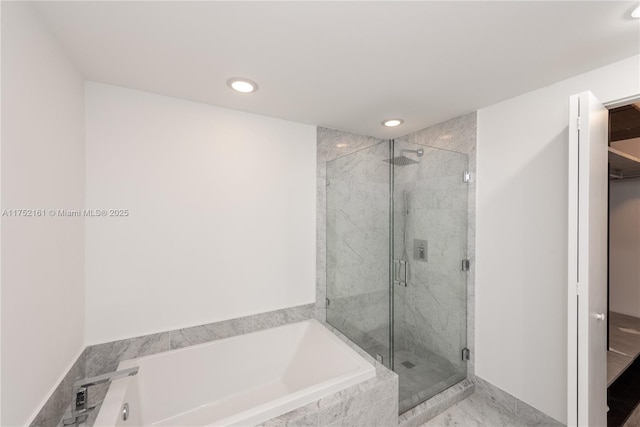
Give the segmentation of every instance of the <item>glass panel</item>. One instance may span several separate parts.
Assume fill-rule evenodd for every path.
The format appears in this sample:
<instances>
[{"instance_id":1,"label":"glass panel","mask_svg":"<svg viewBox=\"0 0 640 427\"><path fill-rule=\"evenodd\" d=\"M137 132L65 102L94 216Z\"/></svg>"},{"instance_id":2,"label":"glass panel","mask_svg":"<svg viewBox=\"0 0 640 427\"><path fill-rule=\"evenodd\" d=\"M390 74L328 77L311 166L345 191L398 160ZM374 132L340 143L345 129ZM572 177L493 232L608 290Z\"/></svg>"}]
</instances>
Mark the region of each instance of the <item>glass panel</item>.
<instances>
[{"instance_id":1,"label":"glass panel","mask_svg":"<svg viewBox=\"0 0 640 427\"><path fill-rule=\"evenodd\" d=\"M398 373L400 390L400 413L408 410L466 377L466 361L462 361L462 351L466 345L466 272L461 271L461 263L467 254L467 184L463 182L463 173L468 167L467 155L397 140L370 147L327 163L327 198L326 203L327 225L327 321L372 355L383 358L383 363Z\"/></svg>"},{"instance_id":2,"label":"glass panel","mask_svg":"<svg viewBox=\"0 0 640 427\"><path fill-rule=\"evenodd\" d=\"M326 236L327 260L327 296L329 303L327 310L327 321L374 357L381 355L385 365L390 367L390 294L389 285L390 235L390 184L391 164L387 161L390 157L390 144L385 142L337 159L327 163Z\"/></svg>"},{"instance_id":3,"label":"glass panel","mask_svg":"<svg viewBox=\"0 0 640 427\"><path fill-rule=\"evenodd\" d=\"M467 184L463 182L463 172L467 170L468 160L465 154L427 147L396 140L394 144L394 216L393 250L394 264L394 340L393 351L394 369L399 376L400 396L400 414L467 377L466 362L462 360L461 354L466 345L466 273L461 270L461 262L467 255Z\"/></svg>"}]
</instances>

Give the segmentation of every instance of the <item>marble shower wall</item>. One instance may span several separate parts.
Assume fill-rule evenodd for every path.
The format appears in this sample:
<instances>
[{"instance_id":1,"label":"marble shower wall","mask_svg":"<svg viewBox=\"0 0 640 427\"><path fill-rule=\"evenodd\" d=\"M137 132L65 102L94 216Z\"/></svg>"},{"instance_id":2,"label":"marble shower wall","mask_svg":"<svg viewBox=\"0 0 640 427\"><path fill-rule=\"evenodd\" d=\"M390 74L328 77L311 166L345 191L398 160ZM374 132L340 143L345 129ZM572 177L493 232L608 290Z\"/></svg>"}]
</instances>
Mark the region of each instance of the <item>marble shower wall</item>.
<instances>
[{"instance_id":1,"label":"marble shower wall","mask_svg":"<svg viewBox=\"0 0 640 427\"><path fill-rule=\"evenodd\" d=\"M395 168L394 250L398 259L402 252L402 191L407 190L413 211L407 221L407 252L412 258L413 238L426 239L429 243L428 263L412 262L413 274L412 285L406 288L396 287L396 347L427 355L429 351L450 360L454 371L465 368L460 359L460 351L465 342L472 355L467 365L469 374L473 378L475 253L475 217L476 113L472 113L396 139L397 148L414 144L425 146L425 156L420 159L409 153L407 157L421 160L420 164ZM328 320L364 348L387 343L388 290L388 163L382 161L389 156L385 140L318 127L317 262L316 318L327 321L327 277L331 302ZM471 261L470 271L464 274L460 269L460 261L465 258ZM471 183L462 183L462 172L468 169L472 175ZM332 178L327 201L327 170ZM327 230L327 212L330 216Z\"/></svg>"},{"instance_id":2,"label":"marble shower wall","mask_svg":"<svg viewBox=\"0 0 640 427\"><path fill-rule=\"evenodd\" d=\"M405 142L445 150L441 152L427 149L432 154L419 171L400 167L395 169L396 190L394 234L401 233L402 192L399 184L406 183L409 192L426 196L416 201L415 222L407 224L407 250L411 256L413 237L457 241L438 253L432 245L429 256L433 264L416 266L416 274L422 268L421 286L396 290L396 346L422 348L459 362L459 346L465 339L463 326L466 322L466 345L471 351L471 358L467 364L468 376L474 377L475 251L475 186L477 122L475 112L396 139L397 143ZM335 297L331 298L333 322L341 322L340 329L365 348L387 340L388 293L387 286L388 236L388 199L387 181L356 179L356 172L387 179L379 168L352 165L352 159L338 159L379 144L379 148L366 150L352 157L382 168L388 167L388 163L371 161L374 157L386 153L386 140L318 127L317 234L317 269L316 318L326 322L327 262L336 264L335 271L328 270L333 281L335 273L345 278L334 291ZM336 181L331 193L336 203L331 207L335 229L327 229L326 171L328 161L330 173L336 173L344 179ZM368 254L376 259L372 270L363 271L366 263L358 258ZM327 253L327 231L334 234L335 249ZM468 273L460 272L460 261L465 258L471 260ZM472 173L470 184L462 184L462 172L465 168ZM348 273L349 265L360 263L360 272ZM379 223L369 218L374 210L380 214ZM463 304L461 309L454 313L444 308ZM375 229L381 230L381 238L369 235ZM354 248L346 244L354 240L362 244ZM402 250L396 237L394 251ZM381 254L372 255L373 248L380 248ZM338 208L351 205L338 213ZM468 166L459 170L464 161ZM340 253L344 258L334 259ZM342 240L343 234L351 234Z\"/></svg>"}]
</instances>

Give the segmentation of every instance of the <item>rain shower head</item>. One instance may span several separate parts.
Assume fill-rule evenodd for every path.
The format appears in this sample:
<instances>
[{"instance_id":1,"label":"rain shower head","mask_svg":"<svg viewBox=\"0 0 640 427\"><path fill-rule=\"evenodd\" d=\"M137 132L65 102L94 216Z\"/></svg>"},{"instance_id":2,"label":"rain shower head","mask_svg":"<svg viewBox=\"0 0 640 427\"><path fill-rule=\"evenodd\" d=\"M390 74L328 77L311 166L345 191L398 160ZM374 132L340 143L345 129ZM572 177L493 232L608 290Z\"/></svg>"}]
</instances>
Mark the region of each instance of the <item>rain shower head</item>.
<instances>
[{"instance_id":1,"label":"rain shower head","mask_svg":"<svg viewBox=\"0 0 640 427\"><path fill-rule=\"evenodd\" d=\"M403 155L401 156L395 157L391 159L386 159L383 161L391 163L397 166L405 166L417 163L419 162L417 161L409 158Z\"/></svg>"},{"instance_id":2,"label":"rain shower head","mask_svg":"<svg viewBox=\"0 0 640 427\"><path fill-rule=\"evenodd\" d=\"M400 156L389 159L385 159L384 161L391 163L397 166L405 166L418 163L418 161L412 159L405 156L404 153L415 153L418 157L422 157L424 153L423 149L414 150L410 150L402 149L400 152Z\"/></svg>"}]
</instances>

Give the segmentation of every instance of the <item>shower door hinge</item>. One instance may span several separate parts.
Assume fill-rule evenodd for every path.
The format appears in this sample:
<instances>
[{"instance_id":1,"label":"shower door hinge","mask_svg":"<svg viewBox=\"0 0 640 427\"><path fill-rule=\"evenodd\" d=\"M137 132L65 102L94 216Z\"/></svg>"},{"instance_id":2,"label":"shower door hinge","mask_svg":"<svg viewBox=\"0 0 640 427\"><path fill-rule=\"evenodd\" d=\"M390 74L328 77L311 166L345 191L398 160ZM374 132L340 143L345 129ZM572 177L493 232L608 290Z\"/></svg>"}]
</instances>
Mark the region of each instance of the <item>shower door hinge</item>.
<instances>
[{"instance_id":1,"label":"shower door hinge","mask_svg":"<svg viewBox=\"0 0 640 427\"><path fill-rule=\"evenodd\" d=\"M463 259L461 263L462 271L469 271L470 267L470 260L466 259Z\"/></svg>"},{"instance_id":2,"label":"shower door hinge","mask_svg":"<svg viewBox=\"0 0 640 427\"><path fill-rule=\"evenodd\" d=\"M470 358L470 350L467 348L463 348L462 351L462 360L469 360Z\"/></svg>"},{"instance_id":3,"label":"shower door hinge","mask_svg":"<svg viewBox=\"0 0 640 427\"><path fill-rule=\"evenodd\" d=\"M463 174L463 182L467 183L471 182L471 175L470 171L464 171Z\"/></svg>"},{"instance_id":4,"label":"shower door hinge","mask_svg":"<svg viewBox=\"0 0 640 427\"><path fill-rule=\"evenodd\" d=\"M328 298L326 298L326 307L329 307L330 305L330 299Z\"/></svg>"},{"instance_id":5,"label":"shower door hinge","mask_svg":"<svg viewBox=\"0 0 640 427\"><path fill-rule=\"evenodd\" d=\"M578 115L577 120L577 130L580 131L581 129L580 122L580 118Z\"/></svg>"}]
</instances>

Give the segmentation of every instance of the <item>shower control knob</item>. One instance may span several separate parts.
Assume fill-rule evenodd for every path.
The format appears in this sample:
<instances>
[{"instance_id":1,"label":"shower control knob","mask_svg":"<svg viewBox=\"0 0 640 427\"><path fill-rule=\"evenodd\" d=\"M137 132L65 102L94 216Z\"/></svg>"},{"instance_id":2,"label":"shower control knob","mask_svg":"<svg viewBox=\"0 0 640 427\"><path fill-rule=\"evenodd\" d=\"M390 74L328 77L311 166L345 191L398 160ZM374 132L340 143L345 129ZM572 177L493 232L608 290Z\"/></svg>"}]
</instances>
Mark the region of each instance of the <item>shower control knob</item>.
<instances>
[{"instance_id":1,"label":"shower control knob","mask_svg":"<svg viewBox=\"0 0 640 427\"><path fill-rule=\"evenodd\" d=\"M597 313L596 315L596 319L599 321L603 321L605 318L605 314L603 313Z\"/></svg>"}]
</instances>

